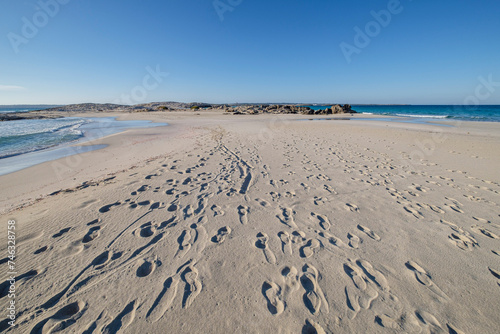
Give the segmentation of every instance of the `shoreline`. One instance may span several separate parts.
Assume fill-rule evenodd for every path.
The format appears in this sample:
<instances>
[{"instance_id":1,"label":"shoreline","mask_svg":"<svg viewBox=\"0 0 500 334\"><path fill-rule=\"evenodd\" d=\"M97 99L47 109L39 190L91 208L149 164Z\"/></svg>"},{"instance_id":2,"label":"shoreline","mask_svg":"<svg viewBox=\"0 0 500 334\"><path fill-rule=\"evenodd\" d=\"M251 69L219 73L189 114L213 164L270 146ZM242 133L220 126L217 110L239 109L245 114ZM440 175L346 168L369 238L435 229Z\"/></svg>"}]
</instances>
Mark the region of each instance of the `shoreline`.
<instances>
[{"instance_id":1,"label":"shoreline","mask_svg":"<svg viewBox=\"0 0 500 334\"><path fill-rule=\"evenodd\" d=\"M83 134L79 138L52 146L31 151L13 154L9 156L0 158L0 163L5 166L0 166L0 175L4 175L45 162L51 161L77 154L99 149L105 147L98 145L88 145L88 143L101 138L131 129L141 127L169 126L165 123L156 123L149 121L119 121L114 117L88 117L90 116L81 117L67 116L68 119L82 119L86 123L80 124L77 129Z\"/></svg>"}]
</instances>

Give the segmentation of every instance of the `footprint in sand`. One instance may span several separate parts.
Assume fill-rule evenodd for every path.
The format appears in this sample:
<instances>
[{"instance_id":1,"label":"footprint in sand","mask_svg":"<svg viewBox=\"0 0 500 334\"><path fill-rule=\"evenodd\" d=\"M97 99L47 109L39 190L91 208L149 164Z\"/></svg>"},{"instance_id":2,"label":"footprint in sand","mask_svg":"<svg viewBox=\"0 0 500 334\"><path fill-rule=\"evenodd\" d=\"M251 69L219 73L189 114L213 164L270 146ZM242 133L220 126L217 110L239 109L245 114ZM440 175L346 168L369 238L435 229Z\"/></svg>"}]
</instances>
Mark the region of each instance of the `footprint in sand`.
<instances>
[{"instance_id":1,"label":"footprint in sand","mask_svg":"<svg viewBox=\"0 0 500 334\"><path fill-rule=\"evenodd\" d=\"M95 227L91 227L87 233L83 238L82 241L83 243L87 243L92 241L98 237L99 237L101 227L99 226L93 226Z\"/></svg>"},{"instance_id":2,"label":"footprint in sand","mask_svg":"<svg viewBox=\"0 0 500 334\"><path fill-rule=\"evenodd\" d=\"M184 219L187 219L191 217L191 215L192 217L194 213L194 209L189 203L184 209L183 211L184 215Z\"/></svg>"},{"instance_id":3,"label":"footprint in sand","mask_svg":"<svg viewBox=\"0 0 500 334\"><path fill-rule=\"evenodd\" d=\"M411 313L404 313L400 315L396 320L392 318L387 315L377 315L375 318L375 322L382 327L399 331L405 333L420 333L422 329L421 328L415 315Z\"/></svg>"},{"instance_id":4,"label":"footprint in sand","mask_svg":"<svg viewBox=\"0 0 500 334\"><path fill-rule=\"evenodd\" d=\"M281 273L283 277L284 285L283 294L283 298L285 302L291 294L298 290L300 287L299 279L298 274L298 270L293 266L287 266L282 269Z\"/></svg>"},{"instance_id":5,"label":"footprint in sand","mask_svg":"<svg viewBox=\"0 0 500 334\"><path fill-rule=\"evenodd\" d=\"M361 231L368 235L368 236L374 240L379 241L381 240L380 236L378 235L374 232L369 229L369 228L362 225L358 225L357 228Z\"/></svg>"},{"instance_id":6,"label":"footprint in sand","mask_svg":"<svg viewBox=\"0 0 500 334\"><path fill-rule=\"evenodd\" d=\"M57 311L54 315L49 318L44 320L36 325L31 331L31 333L37 333L48 334L54 332L58 332L63 330L74 324L84 313L87 309L87 305L85 303L77 301L70 304L64 307Z\"/></svg>"},{"instance_id":7,"label":"footprint in sand","mask_svg":"<svg viewBox=\"0 0 500 334\"><path fill-rule=\"evenodd\" d=\"M150 204L150 201L146 200L148 201L142 201L138 203L135 201L128 202L129 206L127 207L130 209L135 209L140 207L145 206ZM126 200L125 202L127 202Z\"/></svg>"},{"instance_id":8,"label":"footprint in sand","mask_svg":"<svg viewBox=\"0 0 500 334\"><path fill-rule=\"evenodd\" d=\"M475 247L479 246L478 242L467 232L466 232L461 229L458 230L461 232L454 233L456 232L452 233L449 237L449 240L460 249L465 250L471 251Z\"/></svg>"},{"instance_id":9,"label":"footprint in sand","mask_svg":"<svg viewBox=\"0 0 500 334\"><path fill-rule=\"evenodd\" d=\"M319 232L319 234L320 236L325 238L333 245L340 248L347 248L347 245L339 238L327 232Z\"/></svg>"},{"instance_id":10,"label":"footprint in sand","mask_svg":"<svg viewBox=\"0 0 500 334\"><path fill-rule=\"evenodd\" d=\"M117 202L110 204L106 205L102 207L98 210L101 213L107 213L112 207L121 205L121 204L118 200Z\"/></svg>"},{"instance_id":11,"label":"footprint in sand","mask_svg":"<svg viewBox=\"0 0 500 334\"><path fill-rule=\"evenodd\" d=\"M465 334L465 333L457 328L451 324L448 323L447 326L446 324L449 334Z\"/></svg>"},{"instance_id":12,"label":"footprint in sand","mask_svg":"<svg viewBox=\"0 0 500 334\"><path fill-rule=\"evenodd\" d=\"M415 209L410 206L403 206L404 210L411 214L416 218L419 219L423 217L423 216L419 211Z\"/></svg>"},{"instance_id":13,"label":"footprint in sand","mask_svg":"<svg viewBox=\"0 0 500 334\"><path fill-rule=\"evenodd\" d=\"M499 280L500 280L500 271L492 268L490 267L488 267L489 270L492 275ZM500 287L500 281L497 281L497 283Z\"/></svg>"},{"instance_id":14,"label":"footprint in sand","mask_svg":"<svg viewBox=\"0 0 500 334\"><path fill-rule=\"evenodd\" d=\"M413 271L418 282L423 285L430 289L433 292L440 297L446 300L448 300L448 298L446 294L438 287L434 284L432 280L430 275L419 265L416 262L412 261L408 261L405 265L409 270Z\"/></svg>"},{"instance_id":15,"label":"footprint in sand","mask_svg":"<svg viewBox=\"0 0 500 334\"><path fill-rule=\"evenodd\" d=\"M427 286L431 286L433 284L429 275L424 269L415 262L413 261L409 261L406 263L406 267L414 272L415 274L416 279L423 285Z\"/></svg>"},{"instance_id":16,"label":"footprint in sand","mask_svg":"<svg viewBox=\"0 0 500 334\"><path fill-rule=\"evenodd\" d=\"M235 196L238 191L236 189L232 188L225 194L229 197Z\"/></svg>"},{"instance_id":17,"label":"footprint in sand","mask_svg":"<svg viewBox=\"0 0 500 334\"><path fill-rule=\"evenodd\" d=\"M284 312L285 306L281 298L281 288L276 283L272 282L267 282L267 281L263 283L262 292L265 297L267 301L267 306L269 311L274 315L279 315Z\"/></svg>"},{"instance_id":18,"label":"footprint in sand","mask_svg":"<svg viewBox=\"0 0 500 334\"><path fill-rule=\"evenodd\" d=\"M350 247L355 249L359 248L359 244L361 243L361 239L357 236L354 234L350 233L349 232L347 236L349 240L349 245Z\"/></svg>"},{"instance_id":19,"label":"footprint in sand","mask_svg":"<svg viewBox=\"0 0 500 334\"><path fill-rule=\"evenodd\" d=\"M210 184L208 183L204 183L200 185L200 192L206 191L210 188ZM202 180L206 180L204 177Z\"/></svg>"},{"instance_id":20,"label":"footprint in sand","mask_svg":"<svg viewBox=\"0 0 500 334\"><path fill-rule=\"evenodd\" d=\"M278 233L278 237L280 238L282 245L282 252L285 254L292 255L291 238L289 233L285 231L282 231Z\"/></svg>"},{"instance_id":21,"label":"footprint in sand","mask_svg":"<svg viewBox=\"0 0 500 334\"><path fill-rule=\"evenodd\" d=\"M279 201L280 197L281 199L281 194L279 193L274 192L270 192L269 194L272 198L273 201Z\"/></svg>"},{"instance_id":22,"label":"footprint in sand","mask_svg":"<svg viewBox=\"0 0 500 334\"><path fill-rule=\"evenodd\" d=\"M311 212L311 216L316 218L319 220L319 224L323 230L329 230L331 226L331 224L326 216L314 213L315 212Z\"/></svg>"},{"instance_id":23,"label":"footprint in sand","mask_svg":"<svg viewBox=\"0 0 500 334\"><path fill-rule=\"evenodd\" d=\"M184 229L178 238L177 240L179 244L179 248L175 256L176 257L182 258L191 248L192 244L192 238L191 231L186 229Z\"/></svg>"},{"instance_id":24,"label":"footprint in sand","mask_svg":"<svg viewBox=\"0 0 500 334\"><path fill-rule=\"evenodd\" d=\"M311 320L307 319L305 324L302 329L302 334L326 334L325 330L317 323Z\"/></svg>"},{"instance_id":25,"label":"footprint in sand","mask_svg":"<svg viewBox=\"0 0 500 334\"><path fill-rule=\"evenodd\" d=\"M491 224L491 221L488 220L483 218L475 217L473 216L472 218L477 221L484 224Z\"/></svg>"},{"instance_id":26,"label":"footprint in sand","mask_svg":"<svg viewBox=\"0 0 500 334\"><path fill-rule=\"evenodd\" d=\"M426 332L435 333L443 333L446 331L444 331L442 326L436 318L431 314L427 312L423 311L416 311L415 314L417 318L420 322L422 325L426 327ZM452 327L448 324L448 332L451 333L460 333L460 331L458 331Z\"/></svg>"},{"instance_id":27,"label":"footprint in sand","mask_svg":"<svg viewBox=\"0 0 500 334\"><path fill-rule=\"evenodd\" d=\"M96 320L91 322L82 333L83 334L91 334L95 332L97 329L97 333L102 333L101 329L110 319L108 316L107 310L103 310L99 315Z\"/></svg>"},{"instance_id":28,"label":"footprint in sand","mask_svg":"<svg viewBox=\"0 0 500 334\"><path fill-rule=\"evenodd\" d=\"M171 306L176 296L177 292L178 284L180 281L179 275L174 275L174 276L167 278L164 283L163 289L160 293L150 309L146 315L146 319L151 319L152 322L155 322L159 320Z\"/></svg>"},{"instance_id":29,"label":"footprint in sand","mask_svg":"<svg viewBox=\"0 0 500 334\"><path fill-rule=\"evenodd\" d=\"M164 221L159 225L158 230L166 229L171 228L177 225L179 223L176 221L177 217L175 216L174 216L169 219L165 221Z\"/></svg>"},{"instance_id":30,"label":"footprint in sand","mask_svg":"<svg viewBox=\"0 0 500 334\"><path fill-rule=\"evenodd\" d=\"M99 255L92 261L91 265L94 266L95 269L102 269L113 257L113 253L109 251L105 251Z\"/></svg>"},{"instance_id":31,"label":"footprint in sand","mask_svg":"<svg viewBox=\"0 0 500 334\"><path fill-rule=\"evenodd\" d=\"M212 205L211 209L213 212L214 217L217 216L223 216L225 212L224 212L220 206L213 204L215 205Z\"/></svg>"},{"instance_id":32,"label":"footprint in sand","mask_svg":"<svg viewBox=\"0 0 500 334\"><path fill-rule=\"evenodd\" d=\"M208 239L209 239L208 234L204 226L200 223L196 224L191 225L191 227L194 231L195 236L194 237L193 249L195 254L202 255L203 251L205 250Z\"/></svg>"},{"instance_id":33,"label":"footprint in sand","mask_svg":"<svg viewBox=\"0 0 500 334\"><path fill-rule=\"evenodd\" d=\"M238 208L238 212L240 221L240 223L244 225L248 223L248 219L249 207L242 205L241 204Z\"/></svg>"},{"instance_id":34,"label":"footprint in sand","mask_svg":"<svg viewBox=\"0 0 500 334\"><path fill-rule=\"evenodd\" d=\"M269 248L268 241L269 243L269 238L267 234L265 233L259 232L257 235L257 240L255 244L256 247L263 250L264 255L267 262L271 264L275 264L276 262L276 258L274 254Z\"/></svg>"},{"instance_id":35,"label":"footprint in sand","mask_svg":"<svg viewBox=\"0 0 500 334\"><path fill-rule=\"evenodd\" d=\"M479 246L478 242L466 231L459 227L455 224L444 220L441 220L440 222L450 227L454 231L449 237L450 242L457 246L459 249L471 251L476 247Z\"/></svg>"},{"instance_id":36,"label":"footprint in sand","mask_svg":"<svg viewBox=\"0 0 500 334\"><path fill-rule=\"evenodd\" d=\"M181 277L186 284L182 305L183 308L187 308L191 305L194 300L200 293L202 289L202 284L198 277L199 275L198 271L193 265L189 265L181 275Z\"/></svg>"},{"instance_id":37,"label":"footprint in sand","mask_svg":"<svg viewBox=\"0 0 500 334\"><path fill-rule=\"evenodd\" d=\"M166 184L173 186L177 185L178 184L178 180L172 179L168 179L167 181L166 179Z\"/></svg>"},{"instance_id":38,"label":"footprint in sand","mask_svg":"<svg viewBox=\"0 0 500 334\"><path fill-rule=\"evenodd\" d=\"M38 275L40 273L39 270L31 270L14 278L15 283L16 281L16 285L18 285L23 282L31 279ZM3 281L0 285L0 298L4 298L6 296L10 293L9 290L11 286L10 281L5 280L7 281Z\"/></svg>"},{"instance_id":39,"label":"footprint in sand","mask_svg":"<svg viewBox=\"0 0 500 334\"><path fill-rule=\"evenodd\" d=\"M370 280L374 282L378 287L384 291L389 291L389 285L387 280L385 276L379 271L373 268L373 266L368 262L364 260L357 260L356 263L359 267L363 269L364 272Z\"/></svg>"},{"instance_id":40,"label":"footprint in sand","mask_svg":"<svg viewBox=\"0 0 500 334\"><path fill-rule=\"evenodd\" d=\"M345 207L347 211L348 210L352 212L359 212L359 208L355 205L350 203L345 203Z\"/></svg>"},{"instance_id":41,"label":"footprint in sand","mask_svg":"<svg viewBox=\"0 0 500 334\"><path fill-rule=\"evenodd\" d=\"M144 277L148 276L152 273L153 273L156 268L158 262L156 258L152 261L144 260L139 261L140 264L138 268L137 267L136 276L139 277Z\"/></svg>"},{"instance_id":42,"label":"footprint in sand","mask_svg":"<svg viewBox=\"0 0 500 334\"><path fill-rule=\"evenodd\" d=\"M420 195L412 191L405 191L405 192L414 197L419 197Z\"/></svg>"},{"instance_id":43,"label":"footprint in sand","mask_svg":"<svg viewBox=\"0 0 500 334\"><path fill-rule=\"evenodd\" d=\"M144 238L148 238L152 236L156 233L156 226L153 225L152 222L149 222L142 225L136 230L132 233L135 235Z\"/></svg>"},{"instance_id":44,"label":"footprint in sand","mask_svg":"<svg viewBox=\"0 0 500 334\"><path fill-rule=\"evenodd\" d=\"M48 250L49 249L48 246L44 246L40 248L33 253L34 254L36 255L44 252ZM0 264L4 263L0 261Z\"/></svg>"},{"instance_id":45,"label":"footprint in sand","mask_svg":"<svg viewBox=\"0 0 500 334\"><path fill-rule=\"evenodd\" d=\"M179 206L177 204L173 203L167 208L168 213L169 212L174 212L178 210L179 208Z\"/></svg>"},{"instance_id":46,"label":"footprint in sand","mask_svg":"<svg viewBox=\"0 0 500 334\"><path fill-rule=\"evenodd\" d=\"M418 184L414 184L409 188L411 189L422 192L426 193L429 189L430 188L427 188Z\"/></svg>"},{"instance_id":47,"label":"footprint in sand","mask_svg":"<svg viewBox=\"0 0 500 334\"><path fill-rule=\"evenodd\" d=\"M102 220L99 218L97 219L95 219L85 225L90 226L95 225L101 223Z\"/></svg>"},{"instance_id":48,"label":"footprint in sand","mask_svg":"<svg viewBox=\"0 0 500 334\"><path fill-rule=\"evenodd\" d=\"M300 279L302 285L306 292L303 296L303 300L306 307L314 316L319 313L320 309L324 309L325 313L329 313L329 307L325 297L322 290L319 285L318 280L319 274L318 270L314 267L310 265L306 264L303 268L303 273Z\"/></svg>"},{"instance_id":49,"label":"footprint in sand","mask_svg":"<svg viewBox=\"0 0 500 334\"><path fill-rule=\"evenodd\" d=\"M57 233L53 235L52 234L52 238L58 238L70 231L73 228L69 227L67 228L65 228L61 230Z\"/></svg>"},{"instance_id":50,"label":"footprint in sand","mask_svg":"<svg viewBox=\"0 0 500 334\"><path fill-rule=\"evenodd\" d=\"M285 208L281 208L281 213L277 215L277 218L284 224L291 228L297 228L297 226L294 221L293 215L295 214L295 211L290 208L283 207Z\"/></svg>"},{"instance_id":51,"label":"footprint in sand","mask_svg":"<svg viewBox=\"0 0 500 334\"><path fill-rule=\"evenodd\" d=\"M102 332L104 334L111 334L120 332L126 329L134 321L139 302L135 300L126 305L126 306L112 321L112 322L105 327Z\"/></svg>"},{"instance_id":52,"label":"footprint in sand","mask_svg":"<svg viewBox=\"0 0 500 334\"><path fill-rule=\"evenodd\" d=\"M348 308L352 311L351 319L354 319L361 309L369 309L372 303L379 295L379 294L372 284L369 277L365 273L365 272L354 263L349 262L344 264L344 270L354 283L355 289L349 286L345 288L346 299Z\"/></svg>"},{"instance_id":53,"label":"footprint in sand","mask_svg":"<svg viewBox=\"0 0 500 334\"><path fill-rule=\"evenodd\" d=\"M191 259L178 268L176 272L173 276L169 277L164 281L163 288L153 303L145 318L154 322L158 321L171 306L176 296L178 288L178 285L181 279L181 274L183 275L185 271L190 266L194 265ZM184 282L186 277L183 277ZM188 280L190 275L188 273Z\"/></svg>"},{"instance_id":54,"label":"footprint in sand","mask_svg":"<svg viewBox=\"0 0 500 334\"><path fill-rule=\"evenodd\" d=\"M266 208L271 206L271 204L267 201L263 199L257 198L254 200L260 204L258 205L262 205L261 206Z\"/></svg>"},{"instance_id":55,"label":"footprint in sand","mask_svg":"<svg viewBox=\"0 0 500 334\"><path fill-rule=\"evenodd\" d=\"M205 208L206 208L208 203L208 199L212 197L215 194L211 193L211 194L206 193L201 195L200 195L196 198L198 198L198 206L194 211L194 215L198 215L204 212Z\"/></svg>"},{"instance_id":56,"label":"footprint in sand","mask_svg":"<svg viewBox=\"0 0 500 334\"><path fill-rule=\"evenodd\" d=\"M304 244L306 240L306 236L305 232L301 231L296 231L292 232L291 240L293 244L302 245Z\"/></svg>"},{"instance_id":57,"label":"footprint in sand","mask_svg":"<svg viewBox=\"0 0 500 334\"><path fill-rule=\"evenodd\" d=\"M193 183L193 178L189 177L187 177L187 178L183 180L182 185L187 185L191 183L192 181Z\"/></svg>"},{"instance_id":58,"label":"footprint in sand","mask_svg":"<svg viewBox=\"0 0 500 334\"><path fill-rule=\"evenodd\" d=\"M80 253L85 249L84 245L82 245L81 239L77 240L69 243L63 248L59 251L59 254L63 257L67 257L74 256Z\"/></svg>"},{"instance_id":59,"label":"footprint in sand","mask_svg":"<svg viewBox=\"0 0 500 334\"><path fill-rule=\"evenodd\" d=\"M344 264L344 270L351 278L354 284L358 289L364 291L367 287L367 286L362 270L352 263L349 262Z\"/></svg>"},{"instance_id":60,"label":"footprint in sand","mask_svg":"<svg viewBox=\"0 0 500 334\"><path fill-rule=\"evenodd\" d=\"M424 206L433 211L437 213L443 214L446 212L439 207L440 206L436 206L428 204L424 204Z\"/></svg>"},{"instance_id":61,"label":"footprint in sand","mask_svg":"<svg viewBox=\"0 0 500 334\"><path fill-rule=\"evenodd\" d=\"M309 258L314 255L315 250L320 248L321 244L319 240L315 239L310 239L306 244L306 245L301 248L300 251L300 256L303 258Z\"/></svg>"},{"instance_id":62,"label":"footprint in sand","mask_svg":"<svg viewBox=\"0 0 500 334\"><path fill-rule=\"evenodd\" d=\"M494 233L487 229L481 227L477 225L475 225L471 226L471 228L474 232L483 234L484 235L490 238L495 239L500 239L500 237Z\"/></svg>"},{"instance_id":63,"label":"footprint in sand","mask_svg":"<svg viewBox=\"0 0 500 334\"><path fill-rule=\"evenodd\" d=\"M335 195L338 194L332 186L328 185L325 185L323 186L324 190L325 190L330 193Z\"/></svg>"},{"instance_id":64,"label":"footprint in sand","mask_svg":"<svg viewBox=\"0 0 500 334\"><path fill-rule=\"evenodd\" d=\"M313 199L314 204L318 206L321 205L325 204L327 201L327 199L323 197L321 197L315 196Z\"/></svg>"},{"instance_id":65,"label":"footprint in sand","mask_svg":"<svg viewBox=\"0 0 500 334\"><path fill-rule=\"evenodd\" d=\"M220 228L215 236L212 237L211 241L218 244L222 244L225 240L227 236L231 233L231 228L227 226Z\"/></svg>"},{"instance_id":66,"label":"footprint in sand","mask_svg":"<svg viewBox=\"0 0 500 334\"><path fill-rule=\"evenodd\" d=\"M464 213L463 209L462 211L461 208L457 205L447 205L446 203L446 207L447 206L452 210L458 213Z\"/></svg>"}]
</instances>

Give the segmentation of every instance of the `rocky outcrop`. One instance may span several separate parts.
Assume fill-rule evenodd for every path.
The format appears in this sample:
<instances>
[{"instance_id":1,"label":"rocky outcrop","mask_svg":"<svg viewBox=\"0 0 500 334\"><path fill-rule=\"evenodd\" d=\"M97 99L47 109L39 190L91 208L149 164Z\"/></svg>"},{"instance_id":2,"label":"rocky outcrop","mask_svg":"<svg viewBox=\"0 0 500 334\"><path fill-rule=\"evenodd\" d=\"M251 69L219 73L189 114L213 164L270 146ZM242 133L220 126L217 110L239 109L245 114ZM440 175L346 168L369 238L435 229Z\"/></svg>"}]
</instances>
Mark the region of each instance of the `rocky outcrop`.
<instances>
[{"instance_id":1,"label":"rocky outcrop","mask_svg":"<svg viewBox=\"0 0 500 334\"><path fill-rule=\"evenodd\" d=\"M58 116L50 115L39 115L28 112L20 112L18 113L10 113L0 114L0 122L7 121L23 120L32 119L51 119L58 118Z\"/></svg>"},{"instance_id":2,"label":"rocky outcrop","mask_svg":"<svg viewBox=\"0 0 500 334\"><path fill-rule=\"evenodd\" d=\"M312 110L305 114L312 115L326 115L335 114L356 113L356 111L352 110L351 105L347 104L343 105L344 106L337 104L329 108L317 110Z\"/></svg>"},{"instance_id":3,"label":"rocky outcrop","mask_svg":"<svg viewBox=\"0 0 500 334\"><path fill-rule=\"evenodd\" d=\"M196 102L191 103L169 102L152 102L150 103L131 105L109 104L101 104L89 103L68 105L28 112L3 114L0 114L0 121L5 121L27 119L33 119L54 118L71 116L79 114L105 112L110 113L115 112L119 113L128 112L132 113L145 112L161 112L198 110L215 111L220 111L240 115L252 115L268 113L279 114L329 115L333 114L356 113L349 104L341 105L337 104L325 109L315 110L309 107L303 105L281 104L241 104L237 105L219 104L212 104Z\"/></svg>"},{"instance_id":4,"label":"rocky outcrop","mask_svg":"<svg viewBox=\"0 0 500 334\"><path fill-rule=\"evenodd\" d=\"M235 106L219 105L213 109L222 110L229 113L233 113L238 115L249 114L259 114L263 113L282 114L294 114L317 115L342 114L347 113L356 113L349 104L341 105L337 104L329 108L316 110L306 106L294 105L284 105L275 104L271 105L241 105Z\"/></svg>"}]
</instances>

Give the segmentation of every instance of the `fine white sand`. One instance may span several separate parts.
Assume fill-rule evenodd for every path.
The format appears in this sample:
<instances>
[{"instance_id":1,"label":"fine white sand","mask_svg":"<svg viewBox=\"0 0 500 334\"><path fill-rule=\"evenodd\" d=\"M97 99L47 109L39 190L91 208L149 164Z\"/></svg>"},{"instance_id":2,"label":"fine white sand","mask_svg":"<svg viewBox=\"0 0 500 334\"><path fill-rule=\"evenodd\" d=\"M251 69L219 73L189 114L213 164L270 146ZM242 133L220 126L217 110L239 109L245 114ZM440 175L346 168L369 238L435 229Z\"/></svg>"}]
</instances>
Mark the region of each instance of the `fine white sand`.
<instances>
[{"instance_id":1,"label":"fine white sand","mask_svg":"<svg viewBox=\"0 0 500 334\"><path fill-rule=\"evenodd\" d=\"M296 115L235 116L209 112L196 116L191 113L157 113L122 115L123 119L147 119L170 123L168 127L129 130L88 144L110 144L104 149L46 163L0 177L1 199L2 270L7 273L7 221L16 220L16 327L5 330L10 333L296 333L497 333L500 326L500 154L500 123L460 123L452 127L362 120L307 121L307 117ZM6 320L9 283L2 283L0 306ZM2 329L9 327L4 319Z\"/></svg>"}]
</instances>

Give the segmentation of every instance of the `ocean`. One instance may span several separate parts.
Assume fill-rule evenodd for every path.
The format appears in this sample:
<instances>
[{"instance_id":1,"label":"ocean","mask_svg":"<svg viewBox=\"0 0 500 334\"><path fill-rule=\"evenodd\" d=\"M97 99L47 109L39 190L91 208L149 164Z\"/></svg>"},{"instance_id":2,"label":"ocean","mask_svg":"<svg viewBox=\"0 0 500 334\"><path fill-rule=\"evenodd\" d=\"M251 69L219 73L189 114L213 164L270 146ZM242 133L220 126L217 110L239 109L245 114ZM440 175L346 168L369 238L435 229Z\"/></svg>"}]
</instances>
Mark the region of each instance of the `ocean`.
<instances>
[{"instance_id":1,"label":"ocean","mask_svg":"<svg viewBox=\"0 0 500 334\"><path fill-rule=\"evenodd\" d=\"M81 153L82 149L76 150L71 148L70 144L85 142L133 128L154 127L168 125L164 123L153 123L149 121L116 121L114 117L93 118L81 117L68 117L55 119L21 120L0 122L0 175L5 174L37 164L77 153ZM101 148L96 146L92 149Z\"/></svg>"},{"instance_id":2,"label":"ocean","mask_svg":"<svg viewBox=\"0 0 500 334\"><path fill-rule=\"evenodd\" d=\"M31 152L42 150L76 140L83 137L83 131L79 128L90 121L80 118L70 118L30 120L18 120L14 121L0 122L0 159Z\"/></svg>"},{"instance_id":3,"label":"ocean","mask_svg":"<svg viewBox=\"0 0 500 334\"><path fill-rule=\"evenodd\" d=\"M473 121L500 122L500 105L494 105L466 106L444 105L352 105L352 109L359 113L368 114L407 117L419 119L458 121ZM330 105L311 105L310 107L316 110L332 106Z\"/></svg>"},{"instance_id":4,"label":"ocean","mask_svg":"<svg viewBox=\"0 0 500 334\"><path fill-rule=\"evenodd\" d=\"M58 106L56 105L0 105L0 114L3 113L25 112L47 109L50 108Z\"/></svg>"}]
</instances>

